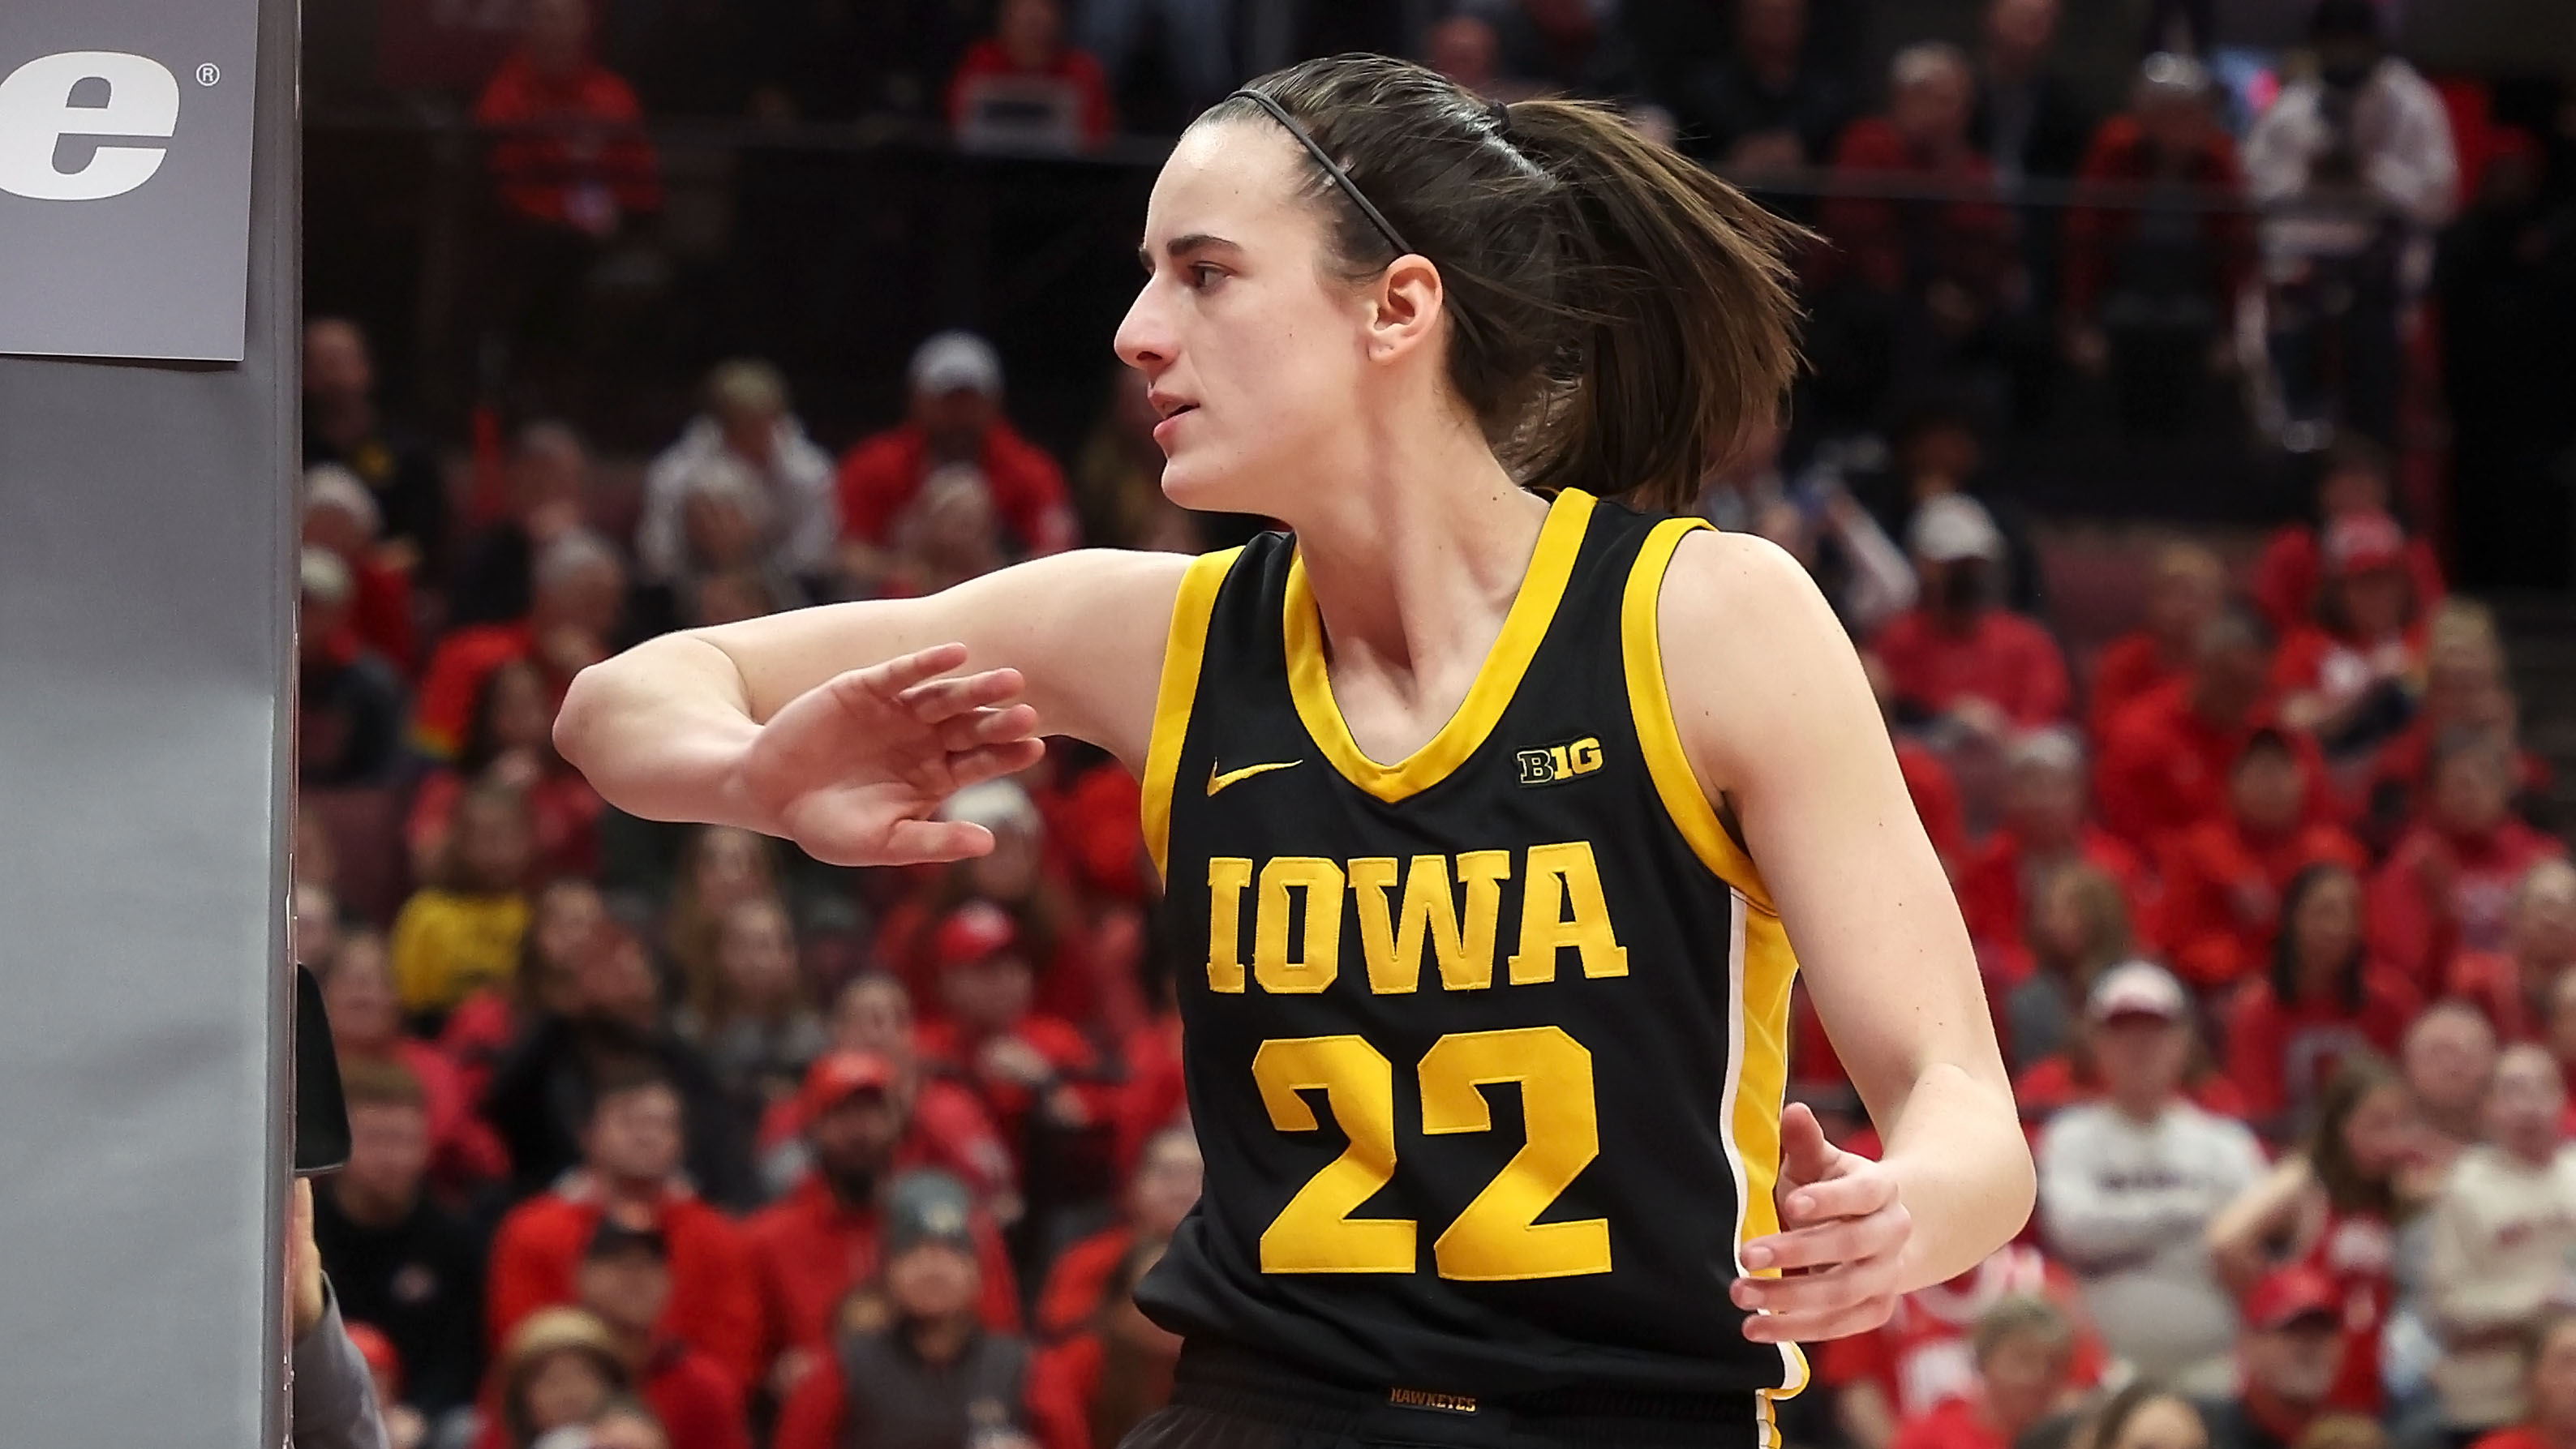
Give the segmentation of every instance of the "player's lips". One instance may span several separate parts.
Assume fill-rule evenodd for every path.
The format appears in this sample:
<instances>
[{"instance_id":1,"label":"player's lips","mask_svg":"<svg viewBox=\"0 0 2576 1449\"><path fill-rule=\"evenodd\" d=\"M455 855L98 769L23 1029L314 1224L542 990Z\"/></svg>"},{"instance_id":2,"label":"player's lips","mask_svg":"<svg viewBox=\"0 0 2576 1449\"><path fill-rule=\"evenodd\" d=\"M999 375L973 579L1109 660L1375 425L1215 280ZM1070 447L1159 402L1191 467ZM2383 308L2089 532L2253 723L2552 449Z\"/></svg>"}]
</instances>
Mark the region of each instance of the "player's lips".
<instances>
[{"instance_id":1,"label":"player's lips","mask_svg":"<svg viewBox=\"0 0 2576 1449\"><path fill-rule=\"evenodd\" d=\"M1159 393L1149 393L1149 402L1162 417L1151 434L1158 443L1168 448L1176 424L1180 418L1196 410L1197 403Z\"/></svg>"}]
</instances>

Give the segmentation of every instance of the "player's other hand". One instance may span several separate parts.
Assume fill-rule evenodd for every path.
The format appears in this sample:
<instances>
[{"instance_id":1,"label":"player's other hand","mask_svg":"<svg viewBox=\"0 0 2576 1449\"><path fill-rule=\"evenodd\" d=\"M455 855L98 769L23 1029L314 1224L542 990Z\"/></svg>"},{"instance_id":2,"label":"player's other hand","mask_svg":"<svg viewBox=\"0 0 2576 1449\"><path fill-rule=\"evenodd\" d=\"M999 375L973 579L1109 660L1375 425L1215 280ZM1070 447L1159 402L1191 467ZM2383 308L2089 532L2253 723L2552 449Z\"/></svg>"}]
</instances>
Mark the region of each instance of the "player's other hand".
<instances>
[{"instance_id":1,"label":"player's other hand","mask_svg":"<svg viewBox=\"0 0 2576 1449\"><path fill-rule=\"evenodd\" d=\"M1742 1277L1731 1288L1734 1304L1751 1312L1743 1328L1748 1339L1759 1342L1817 1341L1869 1331L1888 1320L1898 1296L1900 1256L1911 1236L1911 1222L1892 1173L1879 1163L1832 1146L1808 1107L1793 1103L1783 1114L1779 1178L1774 1191L1782 1231L1746 1242L1740 1256L1748 1271L1780 1270L1781 1278Z\"/></svg>"},{"instance_id":2,"label":"player's other hand","mask_svg":"<svg viewBox=\"0 0 2576 1449\"><path fill-rule=\"evenodd\" d=\"M1027 768L1044 754L1034 710L1021 699L1023 677L1011 668L951 676L968 658L963 644L940 645L829 679L786 704L758 731L738 766L743 790L773 829L825 863L849 866L943 861L985 855L995 847L992 834L982 825L933 818L947 796L968 785Z\"/></svg>"}]
</instances>

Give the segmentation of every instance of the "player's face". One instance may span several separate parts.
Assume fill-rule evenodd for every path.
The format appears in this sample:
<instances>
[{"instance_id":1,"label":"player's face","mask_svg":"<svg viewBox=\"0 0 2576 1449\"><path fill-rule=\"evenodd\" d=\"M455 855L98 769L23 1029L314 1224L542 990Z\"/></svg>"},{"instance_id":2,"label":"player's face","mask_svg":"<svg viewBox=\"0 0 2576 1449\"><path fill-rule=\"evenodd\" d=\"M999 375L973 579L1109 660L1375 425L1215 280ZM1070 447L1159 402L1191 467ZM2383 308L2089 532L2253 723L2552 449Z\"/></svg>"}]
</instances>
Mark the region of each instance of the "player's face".
<instances>
[{"instance_id":1,"label":"player's face","mask_svg":"<svg viewBox=\"0 0 2576 1449\"><path fill-rule=\"evenodd\" d=\"M1285 481L1324 473L1351 447L1356 401L1368 373L1360 292L1333 274L1322 211L1310 198L1314 164L1287 134L1267 119L1199 125L1184 134L1153 188L1143 245L1150 276L1115 337L1118 356L1144 374L1160 421L1153 431L1167 458L1162 484L1168 497L1187 507L1277 515Z\"/></svg>"}]
</instances>

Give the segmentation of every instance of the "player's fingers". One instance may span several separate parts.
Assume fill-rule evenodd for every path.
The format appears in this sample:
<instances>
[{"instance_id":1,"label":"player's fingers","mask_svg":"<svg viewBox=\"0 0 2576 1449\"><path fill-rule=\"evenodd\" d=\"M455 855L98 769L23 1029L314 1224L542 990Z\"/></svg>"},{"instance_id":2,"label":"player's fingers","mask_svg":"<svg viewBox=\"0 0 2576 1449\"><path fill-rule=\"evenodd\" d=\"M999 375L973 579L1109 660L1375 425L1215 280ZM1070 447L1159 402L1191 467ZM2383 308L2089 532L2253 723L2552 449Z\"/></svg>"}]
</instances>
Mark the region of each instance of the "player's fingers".
<instances>
[{"instance_id":1,"label":"player's fingers","mask_svg":"<svg viewBox=\"0 0 2576 1449\"><path fill-rule=\"evenodd\" d=\"M1780 1278L1740 1278L1730 1288L1730 1297L1738 1308L1784 1314L1826 1312L1891 1291L1894 1283L1893 1258L1873 1257L1846 1261L1819 1272Z\"/></svg>"},{"instance_id":2,"label":"player's fingers","mask_svg":"<svg viewBox=\"0 0 2576 1449\"><path fill-rule=\"evenodd\" d=\"M1861 1217L1884 1210L1896 1201L1897 1191L1893 1176L1869 1163L1860 1170L1800 1186L1789 1193L1780 1204L1783 1220L1793 1225L1809 1225L1835 1219Z\"/></svg>"},{"instance_id":3,"label":"player's fingers","mask_svg":"<svg viewBox=\"0 0 2576 1449\"><path fill-rule=\"evenodd\" d=\"M1045 744L1042 739L1022 738L982 745L949 755L947 764L955 789L1029 768L1045 756Z\"/></svg>"},{"instance_id":4,"label":"player's fingers","mask_svg":"<svg viewBox=\"0 0 2576 1449\"><path fill-rule=\"evenodd\" d=\"M909 819L897 822L887 833L884 864L933 863L977 857L990 853L996 843L992 831L981 825L965 822Z\"/></svg>"},{"instance_id":5,"label":"player's fingers","mask_svg":"<svg viewBox=\"0 0 2576 1449\"><path fill-rule=\"evenodd\" d=\"M1892 1314L1897 1297L1892 1292L1865 1298L1834 1310L1756 1315L1746 1318L1743 1329L1746 1339L1763 1343L1819 1342L1867 1332L1885 1324Z\"/></svg>"},{"instance_id":6,"label":"player's fingers","mask_svg":"<svg viewBox=\"0 0 2576 1449\"><path fill-rule=\"evenodd\" d=\"M935 723L981 708L1002 704L1017 699L1024 687L1024 679L1018 670L1008 668L919 682L898 693L895 703L925 723Z\"/></svg>"},{"instance_id":7,"label":"player's fingers","mask_svg":"<svg viewBox=\"0 0 2576 1449\"><path fill-rule=\"evenodd\" d=\"M927 647L841 676L881 696L891 697L926 679L930 679L954 669L965 662L968 652L962 643L952 642Z\"/></svg>"},{"instance_id":8,"label":"player's fingers","mask_svg":"<svg viewBox=\"0 0 2576 1449\"><path fill-rule=\"evenodd\" d=\"M1826 1138L1811 1108L1803 1103L1792 1103L1784 1109L1781 1121L1780 1169L1783 1182L1802 1183L1815 1181L1830 1171L1840 1154Z\"/></svg>"},{"instance_id":9,"label":"player's fingers","mask_svg":"<svg viewBox=\"0 0 2576 1449\"><path fill-rule=\"evenodd\" d=\"M942 748L954 753L969 750L980 745L1029 738L1037 732L1037 716L1033 707L1023 703L997 708L984 708L940 722L938 729Z\"/></svg>"},{"instance_id":10,"label":"player's fingers","mask_svg":"<svg viewBox=\"0 0 2576 1449\"><path fill-rule=\"evenodd\" d=\"M1813 1226L1769 1236L1746 1243L1741 1257L1749 1270L1821 1267L1881 1256L1904 1246L1911 1224L1898 1218L1900 1207L1893 1212L1876 1212L1860 1218L1835 1219Z\"/></svg>"}]
</instances>

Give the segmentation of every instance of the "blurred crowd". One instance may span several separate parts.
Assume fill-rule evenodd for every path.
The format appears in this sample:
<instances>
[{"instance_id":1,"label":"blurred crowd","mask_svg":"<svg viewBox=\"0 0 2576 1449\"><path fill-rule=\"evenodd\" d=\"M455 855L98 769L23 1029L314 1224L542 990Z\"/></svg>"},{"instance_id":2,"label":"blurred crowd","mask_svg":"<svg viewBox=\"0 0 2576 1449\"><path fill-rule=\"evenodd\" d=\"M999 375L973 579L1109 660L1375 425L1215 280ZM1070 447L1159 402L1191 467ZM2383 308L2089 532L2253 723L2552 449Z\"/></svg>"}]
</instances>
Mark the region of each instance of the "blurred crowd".
<instances>
[{"instance_id":1,"label":"blurred crowd","mask_svg":"<svg viewBox=\"0 0 2576 1449\"><path fill-rule=\"evenodd\" d=\"M1960 1279L1908 1297L1887 1329L1813 1351L1816 1386L1783 1413L1792 1440L1837 1449L2463 1449L2576 1449L2576 1162L2561 1159L2576 1052L2576 892L2490 612L2453 593L2402 487L2434 375L2417 366L2426 298L2509 352L2452 410L2459 459L2549 477L2575 410L2544 404L2570 336L2542 304L2576 290L2567 136L2459 128L2460 102L2387 52L2370 5L2318 4L2307 64L2250 116L2215 81L2194 6L2162 6L2124 110L2089 115L2051 68L2054 0L1992 0L1976 48L1915 44L1864 78L1847 5L1741 0L1725 14L1566 0L1412 9L1191 0L1001 0L983 39L949 6L793 7L741 34L714 8L531 0L474 71L513 262L490 304L512 346L534 356L569 292L663 203L646 108L812 118L919 109L973 145L1100 144L1141 84L1200 104L1263 59L1364 45L1416 51L1488 95L1599 95L1731 172L1824 170L1856 183L1801 213L1827 239L1802 260L1815 364L1794 416L1709 483L1698 511L1805 562L1864 651L1908 785L1955 883L2042 1168L2040 1213L2023 1239ZM1032 771L961 793L945 808L994 831L995 853L953 866L842 871L740 830L665 827L613 812L552 751L553 714L573 673L644 637L839 600L919 594L1076 544L1200 551L1262 526L1171 506L1141 387L1122 379L1085 442L1061 460L1014 423L1000 353L973 332L934 333L909 356L896 427L826 447L779 367L737 358L706 373L694 415L637 468L534 406L473 437L426 434L384 397L362 328L324 316L307 325L295 949L324 980L356 1145L317 1193L317 1240L402 1447L1104 1449L1168 1394L1177 1347L1128 1298L1199 1191L1170 985L1132 779L1111 759L1060 740ZM2273 441L2302 461L2311 504L2244 556L2178 537L2155 553L2130 632L2095 648L2053 612L2041 527L1997 480L1991 455L2061 366L2106 378L2124 430L2172 432L2220 386L2270 398ZM1800 1004L1790 1084L1857 1151L1872 1139L1826 1035ZM2521 514L2525 546L2563 571L2568 539ZM669 62L691 16L713 81ZM2077 178L2104 187L2063 208L2018 200Z\"/></svg>"}]
</instances>

